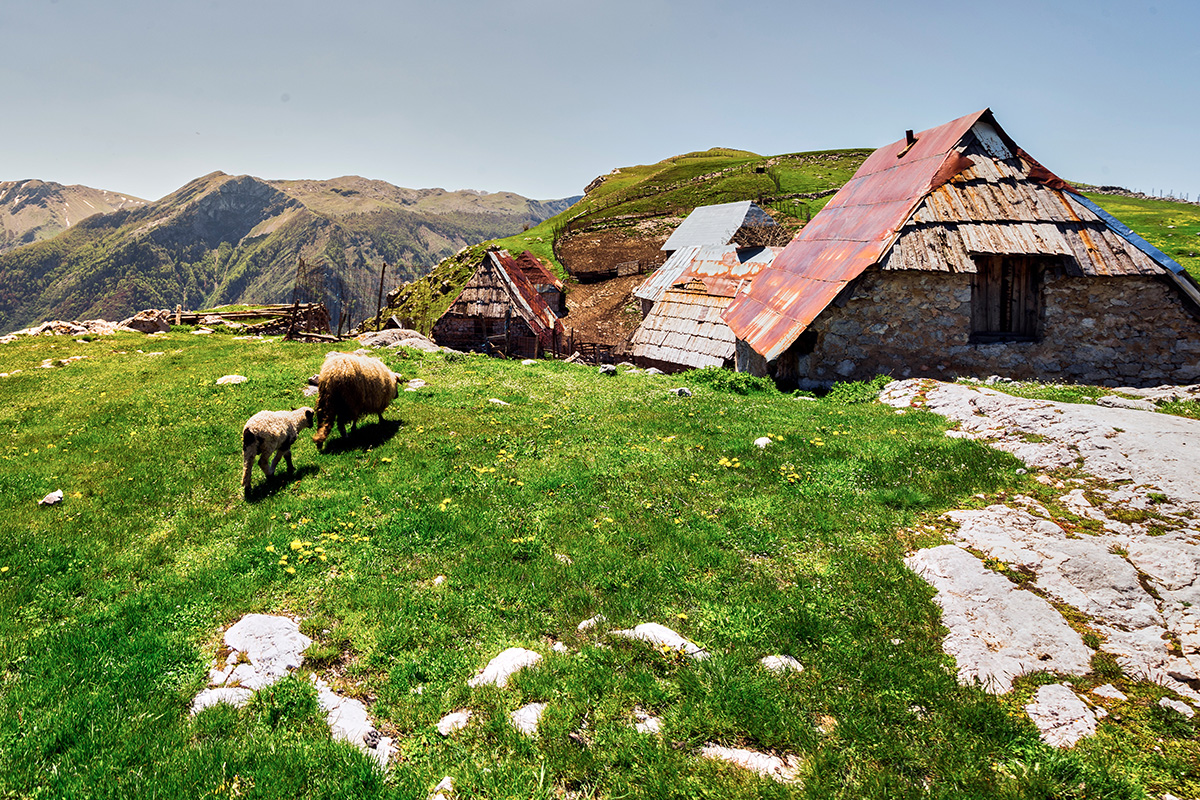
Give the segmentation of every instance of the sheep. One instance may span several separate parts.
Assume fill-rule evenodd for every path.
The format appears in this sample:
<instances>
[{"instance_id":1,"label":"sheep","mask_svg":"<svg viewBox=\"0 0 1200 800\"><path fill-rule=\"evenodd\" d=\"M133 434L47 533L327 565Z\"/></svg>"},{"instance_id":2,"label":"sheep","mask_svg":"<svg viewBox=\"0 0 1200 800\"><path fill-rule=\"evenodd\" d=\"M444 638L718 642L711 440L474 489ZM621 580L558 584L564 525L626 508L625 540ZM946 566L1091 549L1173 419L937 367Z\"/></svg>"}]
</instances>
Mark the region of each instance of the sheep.
<instances>
[{"instance_id":1,"label":"sheep","mask_svg":"<svg viewBox=\"0 0 1200 800\"><path fill-rule=\"evenodd\" d=\"M289 411L261 411L252 416L245 424L242 437L243 445L244 467L242 479L243 490L248 494L252 481L252 468L256 455L263 471L268 478L273 476L280 457L285 457L289 472L294 470L291 449L301 431L312 426L315 413L309 406ZM267 463L273 452L274 459Z\"/></svg>"},{"instance_id":2,"label":"sheep","mask_svg":"<svg viewBox=\"0 0 1200 800\"><path fill-rule=\"evenodd\" d=\"M312 438L320 451L335 422L342 437L346 437L345 422L350 421L352 433L356 430L357 421L362 415L377 414L382 424L383 412L397 395L401 376L393 372L379 359L352 354L332 352L327 355L318 378L317 431Z\"/></svg>"}]
</instances>

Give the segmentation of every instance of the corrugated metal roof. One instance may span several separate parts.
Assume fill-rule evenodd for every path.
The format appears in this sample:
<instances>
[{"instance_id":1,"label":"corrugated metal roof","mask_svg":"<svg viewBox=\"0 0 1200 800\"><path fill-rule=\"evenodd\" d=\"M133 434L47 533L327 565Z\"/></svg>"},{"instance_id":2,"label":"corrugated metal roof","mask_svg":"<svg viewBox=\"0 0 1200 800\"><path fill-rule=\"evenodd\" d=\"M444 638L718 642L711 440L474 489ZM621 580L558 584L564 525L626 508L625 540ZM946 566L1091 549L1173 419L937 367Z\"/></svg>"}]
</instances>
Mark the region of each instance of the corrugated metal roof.
<instances>
[{"instance_id":1,"label":"corrugated metal roof","mask_svg":"<svg viewBox=\"0 0 1200 800\"><path fill-rule=\"evenodd\" d=\"M1017 147L986 109L918 134L912 144L905 138L874 152L831 201L724 312L732 331L768 360L777 358L852 280L877 262L885 269L975 272L971 254L1057 254L1087 275L1160 274L1164 272L1147 253L1118 236L1105 219L1078 202L1074 190Z\"/></svg>"},{"instance_id":2,"label":"corrugated metal roof","mask_svg":"<svg viewBox=\"0 0 1200 800\"><path fill-rule=\"evenodd\" d=\"M771 263L784 248L778 247L759 247L741 248L734 245L689 247L672 254L664 265L634 291L635 296L655 303L667 289L685 282L694 277L701 278L710 294L733 298L740 288Z\"/></svg>"},{"instance_id":3,"label":"corrugated metal roof","mask_svg":"<svg viewBox=\"0 0 1200 800\"><path fill-rule=\"evenodd\" d=\"M740 201L731 203L696 207L671 235L660 250L667 251L679 250L690 246L723 245L729 244L742 225L775 225L774 220L752 201Z\"/></svg>"},{"instance_id":4,"label":"corrugated metal roof","mask_svg":"<svg viewBox=\"0 0 1200 800\"><path fill-rule=\"evenodd\" d=\"M640 299L656 302L664 291L674 284L690 263L696 252L700 249L700 245L691 245L677 250L669 256L663 264L634 290L633 295Z\"/></svg>"}]
</instances>

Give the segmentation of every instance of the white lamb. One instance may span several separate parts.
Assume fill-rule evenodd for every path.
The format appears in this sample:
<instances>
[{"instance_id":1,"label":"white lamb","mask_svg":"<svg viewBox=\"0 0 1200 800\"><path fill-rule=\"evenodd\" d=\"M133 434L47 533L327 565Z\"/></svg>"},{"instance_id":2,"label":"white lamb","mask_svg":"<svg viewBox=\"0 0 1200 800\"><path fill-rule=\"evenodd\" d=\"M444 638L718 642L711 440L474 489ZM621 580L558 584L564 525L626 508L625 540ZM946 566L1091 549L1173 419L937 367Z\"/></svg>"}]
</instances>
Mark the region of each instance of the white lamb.
<instances>
[{"instance_id":1,"label":"white lamb","mask_svg":"<svg viewBox=\"0 0 1200 800\"><path fill-rule=\"evenodd\" d=\"M244 491L248 493L252 482L252 468L256 455L263 471L268 478L273 476L280 457L285 457L289 472L294 470L291 454L291 448L301 431L312 426L315 411L307 406L292 411L261 411L252 416L245 424L242 438L243 444L244 466L242 481ZM273 452L275 458L267 463Z\"/></svg>"}]
</instances>

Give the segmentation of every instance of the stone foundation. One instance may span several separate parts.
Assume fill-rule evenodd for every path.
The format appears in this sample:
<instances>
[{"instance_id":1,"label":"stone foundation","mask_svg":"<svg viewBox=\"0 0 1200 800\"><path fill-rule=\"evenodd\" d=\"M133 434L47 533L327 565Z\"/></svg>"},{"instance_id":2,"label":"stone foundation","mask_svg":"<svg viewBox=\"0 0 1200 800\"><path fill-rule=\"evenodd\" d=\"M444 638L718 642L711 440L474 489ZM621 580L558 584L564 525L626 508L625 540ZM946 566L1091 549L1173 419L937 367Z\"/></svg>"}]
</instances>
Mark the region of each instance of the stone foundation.
<instances>
[{"instance_id":1,"label":"stone foundation","mask_svg":"<svg viewBox=\"0 0 1200 800\"><path fill-rule=\"evenodd\" d=\"M816 334L815 348L803 355L796 344L770 365L740 340L737 349L738 369L758 375L772 374L784 387L817 388L839 381L864 380L883 372L898 378L929 377L947 381L962 377L985 378L993 374L1015 379L1032 379L1115 386L1149 386L1167 383L1182 384L1200 382L1200 322L1188 312L1184 299L1164 279L1151 276L1084 277L1048 274L1043 283L1042 310L1037 341L971 344L971 274L883 270L874 268L863 274L844 306L829 305L808 328Z\"/></svg>"}]
</instances>

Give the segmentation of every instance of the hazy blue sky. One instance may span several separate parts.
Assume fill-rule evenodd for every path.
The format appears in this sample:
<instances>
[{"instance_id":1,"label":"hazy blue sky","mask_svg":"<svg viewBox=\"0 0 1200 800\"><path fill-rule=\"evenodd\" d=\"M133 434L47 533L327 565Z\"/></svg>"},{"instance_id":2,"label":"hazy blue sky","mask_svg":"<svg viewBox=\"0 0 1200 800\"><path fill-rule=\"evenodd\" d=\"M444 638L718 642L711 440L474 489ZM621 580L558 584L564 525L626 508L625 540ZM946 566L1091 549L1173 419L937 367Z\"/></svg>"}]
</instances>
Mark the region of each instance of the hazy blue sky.
<instances>
[{"instance_id":1,"label":"hazy blue sky","mask_svg":"<svg viewBox=\"0 0 1200 800\"><path fill-rule=\"evenodd\" d=\"M578 193L594 176L614 168L721 145L767 154L859 146L876 147L986 106L1031 155L1066 179L1200 195L1200 4L1194 0L1016 0L1005 2L830 0L826 2L691 0L421 0L236 0L8 0L0 6L0 180L34 178L89 185L155 199L214 169L269 178L326 178L353 173L405 186L509 190L544 200Z\"/></svg>"}]
</instances>

